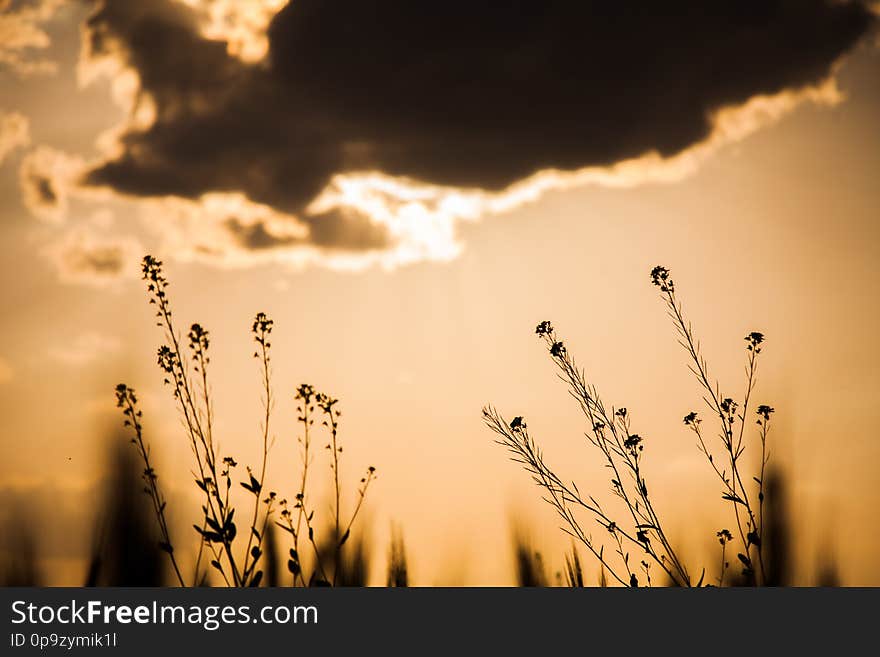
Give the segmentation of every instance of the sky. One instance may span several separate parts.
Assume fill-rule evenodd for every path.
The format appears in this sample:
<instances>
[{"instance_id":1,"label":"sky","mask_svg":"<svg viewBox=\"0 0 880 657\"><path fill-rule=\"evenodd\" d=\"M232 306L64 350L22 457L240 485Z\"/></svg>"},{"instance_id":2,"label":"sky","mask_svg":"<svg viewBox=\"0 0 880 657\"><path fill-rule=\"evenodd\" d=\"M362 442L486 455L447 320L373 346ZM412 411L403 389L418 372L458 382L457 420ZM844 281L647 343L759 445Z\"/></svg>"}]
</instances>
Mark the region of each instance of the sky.
<instances>
[{"instance_id":1,"label":"sky","mask_svg":"<svg viewBox=\"0 0 880 657\"><path fill-rule=\"evenodd\" d=\"M365 509L380 573L392 524L404 532L414 581L424 584L504 584L512 582L511 533L518 524L556 570L569 543L527 475L507 458L481 420L484 404L527 418L549 461L584 488L608 495L607 477L583 438L584 423L533 329L549 318L609 405L626 406L644 443L649 479L670 525L695 561L716 562L715 532L732 522L712 474L680 419L703 402L649 272L658 263L670 268L709 365L725 390L743 391L744 335L755 329L767 334L754 398L775 408L770 459L786 473L794 515L797 565L809 582L822 555L834 555L844 584L880 584L876 485L880 310L880 190L880 65L875 8L854 2L667 3L664 9L587 2L446 3L182 0L75 2L0 2L0 274L6 311L0 318L0 493L8 510L29 507L45 526L44 555L57 582L77 582L109 440L122 440L113 389L122 380L140 391L147 429L181 534L198 506L189 450L154 354L162 340L138 272L147 252L163 259L179 326L199 322L211 332L212 387L222 450L254 464L259 452L260 388L249 329L256 312L274 318L272 487L292 497L297 467L294 391L304 381L340 399L347 503L368 464L379 470Z\"/></svg>"}]
</instances>

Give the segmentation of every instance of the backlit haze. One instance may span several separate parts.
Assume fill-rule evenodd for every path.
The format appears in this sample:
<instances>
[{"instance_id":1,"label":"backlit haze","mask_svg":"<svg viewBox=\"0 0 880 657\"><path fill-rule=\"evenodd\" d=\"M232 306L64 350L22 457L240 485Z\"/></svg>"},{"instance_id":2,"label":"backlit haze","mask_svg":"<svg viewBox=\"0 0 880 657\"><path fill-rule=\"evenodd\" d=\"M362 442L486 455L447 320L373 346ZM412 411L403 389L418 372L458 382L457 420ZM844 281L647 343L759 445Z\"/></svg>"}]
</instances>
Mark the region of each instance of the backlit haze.
<instances>
[{"instance_id":1,"label":"backlit haze","mask_svg":"<svg viewBox=\"0 0 880 657\"><path fill-rule=\"evenodd\" d=\"M347 501L368 464L379 469L364 512L373 541L374 581L381 584L391 524L401 528L416 584L512 584L511 534L521 526L555 573L569 544L526 473L510 461L482 423L481 408L491 402L508 416L523 415L551 463L582 489L608 494L607 476L583 438L584 424L533 328L549 318L609 404L627 407L645 444L645 465L659 508L692 561L716 563L715 532L733 521L682 417L704 403L648 272L658 263L669 267L713 374L731 394L742 394L745 335L755 329L767 335L754 400L775 406L771 459L787 474L799 570L808 581L821 558L834 557L843 584L880 585L878 505L880 336L880 64L874 8L856 3L750 3L715 11L709 3L675 3L666 18L592 7L604 3L512 2L503 15L478 3L377 2L370 15L356 3L196 0L0 2L0 451L0 513L26 510L44 526L40 548L54 583L80 583L108 441L124 439L112 389L122 380L137 390L182 543L198 507L187 444L154 354L162 339L139 276L139 261L148 252L164 261L178 326L199 322L210 331L219 450L255 464L259 451L260 391L249 326L258 310L274 318L273 388L276 395L269 487L292 497L298 468L294 387L306 381L340 399ZM585 561L589 584L599 576L596 564Z\"/></svg>"}]
</instances>

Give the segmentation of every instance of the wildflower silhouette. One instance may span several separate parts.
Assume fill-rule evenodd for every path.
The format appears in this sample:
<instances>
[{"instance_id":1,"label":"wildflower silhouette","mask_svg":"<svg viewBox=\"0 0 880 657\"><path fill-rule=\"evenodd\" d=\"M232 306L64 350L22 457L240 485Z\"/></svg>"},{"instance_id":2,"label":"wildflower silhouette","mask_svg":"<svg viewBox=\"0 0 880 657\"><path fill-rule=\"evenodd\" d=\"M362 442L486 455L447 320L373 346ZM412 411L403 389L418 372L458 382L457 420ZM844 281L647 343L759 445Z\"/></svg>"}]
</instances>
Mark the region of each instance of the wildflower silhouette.
<instances>
[{"instance_id":1,"label":"wildflower silhouette","mask_svg":"<svg viewBox=\"0 0 880 657\"><path fill-rule=\"evenodd\" d=\"M707 569L703 568L699 578L692 577L670 540L649 492L642 461L646 440L631 429L633 419L626 407L608 409L594 387L563 345L550 321L539 322L534 332L548 348L552 360L586 418L591 431L585 435L610 470L612 494L623 503L625 518L613 518L596 496L579 490L577 483L565 481L545 462L539 444L530 434L521 415L509 423L492 405L483 408L484 423L500 437L495 441L507 449L513 461L519 463L546 493L545 499L561 519L563 531L581 544L599 561L603 572L623 586L652 585L651 568L658 568L672 584L683 586L703 586ZM770 414L775 410L766 404L757 407L761 456L759 473L752 478L757 487L757 497L744 483L741 460L746 448L744 429L755 381L757 359L765 340L764 333L752 332L747 335L747 386L741 402L721 394L718 384L712 382L690 325L685 319L669 269L658 265L650 271L650 279L660 292L690 362L689 367L701 385L707 405L720 424L719 441L723 458L718 459L704 437L697 411L692 411L683 417L684 425L696 434L698 447L721 482L722 498L731 503L741 550L737 555L746 583L759 584L768 579L762 553L764 484ZM580 518L585 513L606 530L612 543L608 552L604 541L593 537ZM723 549L718 581L723 586L726 568L725 549L735 538L726 528L716 534ZM641 555L636 568L634 555Z\"/></svg>"},{"instance_id":2,"label":"wildflower silhouette","mask_svg":"<svg viewBox=\"0 0 880 657\"><path fill-rule=\"evenodd\" d=\"M260 424L261 459L257 467L247 466L237 489L232 486L238 463L231 454L218 459L219 445L214 435L215 418L208 373L211 360L209 331L195 322L186 334L186 352L181 346L182 341L174 323L168 292L169 283L163 272L161 261L148 255L141 262L150 304L156 307L156 324L163 329L165 341L157 351L157 363L165 376L164 384L171 388L195 462L195 483L203 495L202 516L193 527L199 538L199 548L191 581L193 585L205 583L207 576L201 565L205 551L210 564L228 586L259 587L264 575L263 563L276 505L281 507L281 522L274 521L293 535L294 584L334 583L341 566L341 548L349 534L366 495L368 485L376 476L372 466L358 489L358 500L346 526L343 538L339 540L341 504L338 437L339 421L338 401L306 384L297 389L296 399L300 401L299 419L306 426L301 477L296 497L297 521L295 526L286 499L279 500L276 491L266 491L266 473L272 441L270 422L274 399L271 383L271 336L275 323L263 312L257 313L250 327L256 349L253 355L259 365L263 411ZM326 416L324 424L331 433L333 450L332 468L336 494L334 539L337 543L333 574L329 578L319 557L313 524L314 511L306 513L311 417L316 401ZM145 492L150 496L162 539L159 547L169 555L179 584L187 585L176 560L165 514L166 502L160 490L150 459L150 450L143 437L142 415L133 389L123 383L116 387L117 403L134 435L132 439L144 463ZM302 575L302 566L297 552L303 520L316 555L314 572L308 580ZM250 509L247 532L238 532L234 490L245 490L250 497Z\"/></svg>"}]
</instances>

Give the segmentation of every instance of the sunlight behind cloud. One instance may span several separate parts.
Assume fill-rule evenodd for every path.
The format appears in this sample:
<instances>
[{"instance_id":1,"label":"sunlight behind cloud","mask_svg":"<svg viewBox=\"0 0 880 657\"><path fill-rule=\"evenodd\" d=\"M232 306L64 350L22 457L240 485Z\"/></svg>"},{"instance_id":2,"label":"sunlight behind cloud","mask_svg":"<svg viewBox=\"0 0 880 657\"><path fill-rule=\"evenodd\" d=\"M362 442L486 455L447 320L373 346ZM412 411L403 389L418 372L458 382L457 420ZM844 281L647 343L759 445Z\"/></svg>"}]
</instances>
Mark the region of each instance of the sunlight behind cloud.
<instances>
[{"instance_id":1,"label":"sunlight behind cloud","mask_svg":"<svg viewBox=\"0 0 880 657\"><path fill-rule=\"evenodd\" d=\"M703 162L720 148L745 138L762 128L777 121L803 103L831 106L843 101L843 96L832 77L822 84L797 91L786 90L774 95L754 97L740 106L720 109L712 118L714 128L709 138L671 157L665 158L654 152L605 167L586 167L576 171L544 170L496 194L477 189L463 189L431 185L404 178L397 178L378 172L339 174L309 208L308 212L322 212L337 208L353 208L387 227L395 239L395 247L381 258L381 265L388 268L425 260L442 261L456 257L463 247L457 239L457 224L507 212L536 201L546 193L591 185L619 188L628 188L651 183L676 183L695 173Z\"/></svg>"},{"instance_id":2,"label":"sunlight behind cloud","mask_svg":"<svg viewBox=\"0 0 880 657\"><path fill-rule=\"evenodd\" d=\"M117 199L137 209L148 232L158 237L157 252L181 261L194 261L225 268L239 268L277 263L295 270L314 265L337 270L356 271L375 266L388 270L420 262L445 262L457 258L465 247L459 238L459 225L510 212L551 192L593 185L616 188L630 188L645 184L672 184L694 174L711 154L777 121L804 103L831 106L844 100L833 77L819 85L766 96L755 96L742 105L720 109L712 117L713 130L708 138L669 158L652 152L608 166L590 166L575 171L543 170L498 192L436 185L374 171L337 174L299 217L249 199L243 192L212 192L191 200L177 197L139 198L122 195L109 189L78 186L76 182L86 163L81 159L43 146L30 153L21 164L21 183L26 204L36 216L57 223L64 221L69 196L94 205ZM387 234L387 244L380 248L355 249L329 248L315 242L313 233L326 214L347 213ZM97 71L113 72L116 102L129 107L131 118L146 127L155 120L155 111L149 98L138 94L138 75L129 69L106 68L99 62ZM71 275L95 251L65 239L49 251L66 281L107 281L106 270L95 278L96 267L86 266L89 276ZM98 145L106 153L118 152L122 125L101 134Z\"/></svg>"},{"instance_id":3,"label":"sunlight behind cloud","mask_svg":"<svg viewBox=\"0 0 880 657\"><path fill-rule=\"evenodd\" d=\"M177 0L138 12L123 3L98 8L85 28L78 73L81 86L109 78L115 103L127 113L124 121L102 133L96 144L101 155L80 168L81 186L69 192L86 201L121 201L139 211L165 257L233 268L279 263L297 269L311 264L353 271L375 266L390 269L418 262L447 262L462 254L459 224L509 212L552 192L586 186L629 188L645 184L676 183L693 174L712 153L776 121L806 102L832 106L843 99L835 84L836 64L816 75L815 63L804 63L806 74L780 56L771 68L778 71L770 84L760 76L732 95L711 86L683 122L656 107L635 113L638 125L656 126L645 134L610 136L610 146L569 152L565 146L509 169L503 156L487 163L500 170L467 175L469 158L495 149L477 140L451 144L435 135L442 144L423 150L393 123L380 137L362 143L347 133L348 115L336 126L329 114L320 119L296 112L298 91L309 95L308 79L286 70L283 46L291 15L283 0L242 3L229 0ZM159 38L151 30L167 23L181 48L193 48L192 60L182 77L173 62L148 66L142 39ZM31 176L24 188L28 205L39 216L58 221L64 216L64 195L52 205L41 191L56 191L47 177ZM517 124L509 139L531 138L532 122ZM722 98L748 98L743 103L705 112ZM251 115L250 102L253 97L273 99L269 106ZM784 89L769 95L749 95L748 89ZM588 145L606 138L589 132L580 141ZM273 33L273 62L267 61L269 25ZM835 53L851 38L845 29ZM189 76L202 76L201 84L191 84ZM453 154L444 164L445 147ZM536 169L556 162L559 168ZM626 122L613 129L627 132Z\"/></svg>"},{"instance_id":4,"label":"sunlight behind cloud","mask_svg":"<svg viewBox=\"0 0 880 657\"><path fill-rule=\"evenodd\" d=\"M205 38L227 42L227 53L251 64L260 60L267 54L269 44L266 35L266 30L273 16L286 4L288 0L253 0L246 2L235 0L178 0L184 4L196 10L202 17L202 33Z\"/></svg>"},{"instance_id":5,"label":"sunlight behind cloud","mask_svg":"<svg viewBox=\"0 0 880 657\"><path fill-rule=\"evenodd\" d=\"M714 128L709 138L669 158L653 152L608 166L590 166L575 171L543 170L498 192L435 185L374 171L338 174L305 211L302 218L253 201L241 192L215 192L193 199L170 197L137 199L108 190L73 186L73 181L85 165L81 159L42 147L29 155L22 166L22 185L28 206L37 216L56 222L63 221L68 195L96 204L113 198L137 207L147 231L159 237L158 253L182 261L197 261L224 268L239 268L277 263L298 270L314 264L336 270L357 271L376 266L387 270L424 261L443 262L457 258L464 248L457 231L461 222L476 222L535 202L548 193L592 185L616 188L630 188L645 184L673 184L693 175L711 154L777 121L804 103L831 106L844 100L833 77L817 86L765 96L756 96L740 106L720 109L711 117ZM379 249L349 250L327 248L313 242L309 219L319 225L325 213L350 212L362 221L388 232L388 245ZM120 101L135 103L137 85L136 74L125 70L116 78ZM99 145L106 151L115 150L119 128L103 133ZM46 199L39 189L57 190L57 199ZM144 109L141 118L150 123L150 109Z\"/></svg>"}]
</instances>

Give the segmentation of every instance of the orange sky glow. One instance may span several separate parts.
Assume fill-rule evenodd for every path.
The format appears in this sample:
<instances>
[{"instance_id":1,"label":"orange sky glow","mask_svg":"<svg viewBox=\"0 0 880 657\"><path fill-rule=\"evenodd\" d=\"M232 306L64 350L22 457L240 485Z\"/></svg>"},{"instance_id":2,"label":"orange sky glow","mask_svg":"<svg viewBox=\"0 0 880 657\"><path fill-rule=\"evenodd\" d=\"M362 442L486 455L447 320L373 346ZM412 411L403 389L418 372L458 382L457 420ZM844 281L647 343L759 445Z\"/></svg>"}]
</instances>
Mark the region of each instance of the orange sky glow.
<instances>
[{"instance_id":1,"label":"orange sky glow","mask_svg":"<svg viewBox=\"0 0 880 657\"><path fill-rule=\"evenodd\" d=\"M369 166L341 170L299 211L232 186L191 194L143 194L81 182L86 170L125 152L125 135L177 110L141 93L138 73L114 55L88 57L82 38L89 3L25 2L25 9L0 4L0 143L0 274L5 310L0 316L0 512L4 527L24 509L44 527L40 551L52 584L80 583L94 518L90 515L106 473L107 442L122 440L122 421L112 390L122 380L137 389L178 535L186 537L199 505L188 444L154 356L163 336L155 324L138 264L147 252L164 260L178 326L198 322L210 331L212 388L220 449L245 464L259 460L261 397L250 326L260 310L273 317L273 419L269 487L292 498L299 469L294 391L304 381L340 399L345 505L353 506L355 486L368 464L378 469L362 518L372 543L375 583L382 584L392 525L402 531L416 585L507 585L515 582L511 537L519 527L555 574L571 542L525 472L510 460L483 423L480 410L490 402L510 418L521 414L562 476L601 496L609 495L608 475L584 439L585 423L534 331L537 323L549 318L609 405L627 407L645 444L645 466L659 508L691 563L716 564L717 531L733 517L681 417L702 407L701 395L649 273L656 264L668 266L713 374L731 394L743 390L744 336L755 329L767 335L754 400L775 407L770 460L786 475L799 582L813 583L822 560L833 559L844 585L880 585L878 505L880 334L880 54L873 34L850 49L820 81L712 110L708 135L673 153L646 152L609 163L546 167L496 188L447 184ZM201 38L219 43L243 66L259 66L269 52L268 27L285 2L157 1L145 5L186 5L197 17ZM322 242L321 213L334 213L355 249ZM324 484L312 493L320 515L329 508L330 489ZM242 166L242 177L261 185L259 162ZM329 482L326 454L318 453L313 467ZM369 148L352 142L345 151L356 163ZM585 559L588 583L598 580L598 565Z\"/></svg>"}]
</instances>

